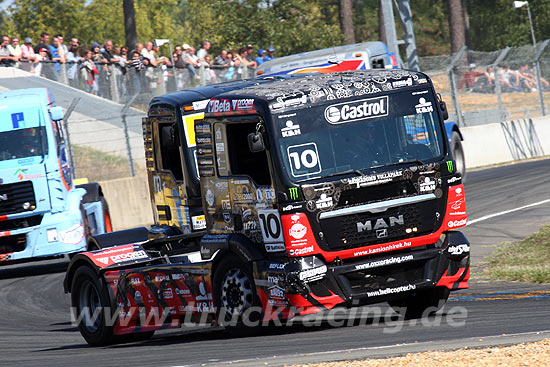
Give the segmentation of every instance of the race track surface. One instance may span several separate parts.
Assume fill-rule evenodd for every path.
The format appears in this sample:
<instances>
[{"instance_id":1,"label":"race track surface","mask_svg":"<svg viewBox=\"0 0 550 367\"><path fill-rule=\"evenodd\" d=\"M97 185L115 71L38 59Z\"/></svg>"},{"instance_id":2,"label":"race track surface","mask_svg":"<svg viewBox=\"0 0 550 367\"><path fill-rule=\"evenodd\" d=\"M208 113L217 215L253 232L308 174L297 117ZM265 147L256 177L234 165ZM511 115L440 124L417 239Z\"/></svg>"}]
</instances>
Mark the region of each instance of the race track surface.
<instances>
[{"instance_id":1,"label":"race track surface","mask_svg":"<svg viewBox=\"0 0 550 367\"><path fill-rule=\"evenodd\" d=\"M504 241L513 241L525 237L550 221L550 203L543 201L550 198L550 159L469 172L466 186L467 202L470 224L464 230L472 245L473 274L470 289L453 294L441 315L424 320L396 321L384 316L388 306L378 305L383 317L345 319L340 327L324 321L321 325L306 327L301 325L263 330L251 335L232 336L221 330L192 332L160 331L151 341L99 348L89 348L70 321L69 297L63 293L62 282L67 261L63 259L0 267L0 347L3 351L0 365L49 366L108 366L155 365L163 366L216 365L274 366L292 363L336 360L374 356L387 356L422 350L446 349L515 343L550 337L550 286L513 283L489 282L480 273L483 259L492 249L491 245ZM530 204L536 205L517 210Z\"/></svg>"}]
</instances>

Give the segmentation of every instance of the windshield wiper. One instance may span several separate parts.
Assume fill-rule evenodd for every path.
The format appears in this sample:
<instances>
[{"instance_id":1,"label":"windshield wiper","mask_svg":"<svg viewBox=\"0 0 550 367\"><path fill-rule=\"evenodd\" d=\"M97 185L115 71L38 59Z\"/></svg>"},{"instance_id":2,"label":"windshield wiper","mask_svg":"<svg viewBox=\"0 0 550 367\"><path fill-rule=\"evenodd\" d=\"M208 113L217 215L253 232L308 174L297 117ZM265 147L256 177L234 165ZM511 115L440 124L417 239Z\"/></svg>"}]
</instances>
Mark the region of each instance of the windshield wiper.
<instances>
[{"instance_id":1,"label":"windshield wiper","mask_svg":"<svg viewBox=\"0 0 550 367\"><path fill-rule=\"evenodd\" d=\"M407 164L416 163L420 165L424 165L425 163L418 159L415 159L406 161L399 162L395 162L387 164L383 164L371 167L371 169L394 166L399 165Z\"/></svg>"}]
</instances>

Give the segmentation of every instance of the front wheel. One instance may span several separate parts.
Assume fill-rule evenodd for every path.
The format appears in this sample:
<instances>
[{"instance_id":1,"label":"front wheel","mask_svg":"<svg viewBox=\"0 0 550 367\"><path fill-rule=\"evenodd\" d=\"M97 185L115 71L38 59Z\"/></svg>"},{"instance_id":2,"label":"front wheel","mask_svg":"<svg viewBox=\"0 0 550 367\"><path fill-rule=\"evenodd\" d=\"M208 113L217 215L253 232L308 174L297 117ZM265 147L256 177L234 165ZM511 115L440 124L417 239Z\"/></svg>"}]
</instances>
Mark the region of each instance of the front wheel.
<instances>
[{"instance_id":1,"label":"front wheel","mask_svg":"<svg viewBox=\"0 0 550 367\"><path fill-rule=\"evenodd\" d=\"M71 297L72 305L78 325L80 331L87 343L93 346L100 346L109 344L113 342L113 325L108 325L106 320L112 320L111 310L108 292L106 286L92 269L87 266L81 266L76 271L73 278L71 290Z\"/></svg>"},{"instance_id":2,"label":"front wheel","mask_svg":"<svg viewBox=\"0 0 550 367\"><path fill-rule=\"evenodd\" d=\"M256 326L261 318L261 309L252 275L249 267L244 264L236 256L229 256L220 263L215 271L213 280L214 294L216 305L216 313L220 324L231 327Z\"/></svg>"},{"instance_id":3,"label":"front wheel","mask_svg":"<svg viewBox=\"0 0 550 367\"><path fill-rule=\"evenodd\" d=\"M410 294L403 299L388 302L391 307L398 313L407 319L411 319L425 317L432 315L443 307L449 297L450 291L447 287L437 287L431 289L415 292Z\"/></svg>"},{"instance_id":4,"label":"front wheel","mask_svg":"<svg viewBox=\"0 0 550 367\"><path fill-rule=\"evenodd\" d=\"M452 131L451 146L453 158L456 163L456 170L461 174L462 178L462 183L464 183L466 179L466 165L464 152L460 136L456 131Z\"/></svg>"}]
</instances>

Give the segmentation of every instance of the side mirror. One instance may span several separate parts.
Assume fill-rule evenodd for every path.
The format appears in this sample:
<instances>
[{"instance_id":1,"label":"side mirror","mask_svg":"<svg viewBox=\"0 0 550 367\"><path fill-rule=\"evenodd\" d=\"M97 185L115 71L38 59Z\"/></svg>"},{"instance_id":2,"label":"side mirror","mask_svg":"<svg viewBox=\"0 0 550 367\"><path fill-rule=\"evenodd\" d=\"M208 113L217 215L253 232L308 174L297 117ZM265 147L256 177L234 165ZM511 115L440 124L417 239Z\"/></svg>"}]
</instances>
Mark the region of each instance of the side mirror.
<instances>
[{"instance_id":1,"label":"side mirror","mask_svg":"<svg viewBox=\"0 0 550 367\"><path fill-rule=\"evenodd\" d=\"M264 151L265 149L265 145L264 143L262 134L259 132L255 132L253 133L249 133L248 136L248 143L250 151L254 153Z\"/></svg>"},{"instance_id":2,"label":"side mirror","mask_svg":"<svg viewBox=\"0 0 550 367\"><path fill-rule=\"evenodd\" d=\"M63 110L62 107L58 106L54 106L49 109L50 116L53 121L58 121L63 120L64 116Z\"/></svg>"},{"instance_id":3,"label":"side mirror","mask_svg":"<svg viewBox=\"0 0 550 367\"><path fill-rule=\"evenodd\" d=\"M446 104L444 101L440 100L439 102L440 108L442 112L443 118L445 120L449 119L449 114L447 109Z\"/></svg>"}]
</instances>

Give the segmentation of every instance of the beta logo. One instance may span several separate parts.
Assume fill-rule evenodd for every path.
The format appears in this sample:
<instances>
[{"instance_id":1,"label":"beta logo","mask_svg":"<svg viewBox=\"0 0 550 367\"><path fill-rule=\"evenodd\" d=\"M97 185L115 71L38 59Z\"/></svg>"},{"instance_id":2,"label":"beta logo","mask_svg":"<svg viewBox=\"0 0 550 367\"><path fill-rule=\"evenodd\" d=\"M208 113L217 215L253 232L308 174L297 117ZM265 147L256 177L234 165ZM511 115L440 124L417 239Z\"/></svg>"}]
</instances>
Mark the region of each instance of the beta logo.
<instances>
[{"instance_id":1,"label":"beta logo","mask_svg":"<svg viewBox=\"0 0 550 367\"><path fill-rule=\"evenodd\" d=\"M231 105L229 101L230 100L224 99L219 100L215 99L213 99L209 102L208 107L208 112L215 113L219 112L221 113L226 112L230 112L231 110Z\"/></svg>"}]
</instances>

